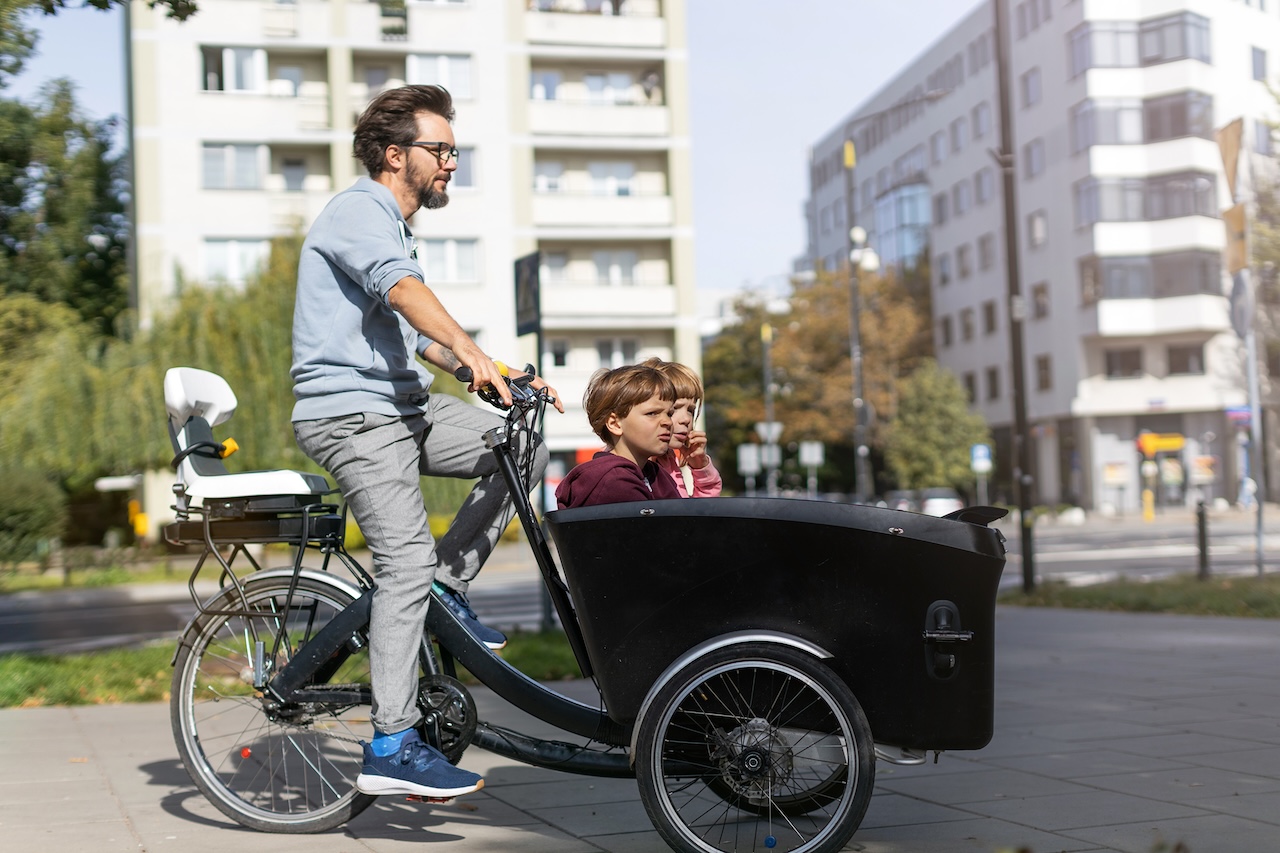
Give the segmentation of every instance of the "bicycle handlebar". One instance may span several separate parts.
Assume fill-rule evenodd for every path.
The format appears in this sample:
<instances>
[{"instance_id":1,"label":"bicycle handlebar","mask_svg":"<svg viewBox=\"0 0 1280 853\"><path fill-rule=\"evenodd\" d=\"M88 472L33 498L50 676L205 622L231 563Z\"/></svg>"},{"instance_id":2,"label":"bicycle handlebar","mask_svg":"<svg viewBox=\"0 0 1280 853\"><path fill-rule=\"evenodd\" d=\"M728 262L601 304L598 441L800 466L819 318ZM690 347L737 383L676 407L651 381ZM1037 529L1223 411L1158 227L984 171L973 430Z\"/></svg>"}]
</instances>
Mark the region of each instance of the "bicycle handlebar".
<instances>
[{"instance_id":1,"label":"bicycle handlebar","mask_svg":"<svg viewBox=\"0 0 1280 853\"><path fill-rule=\"evenodd\" d=\"M513 378L503 375L511 393L514 406L523 410L531 408L542 402L554 402L553 398L543 390L531 388L530 384L536 376L531 370L519 377ZM477 394L485 401L497 408L505 410L512 407L507 406L491 384L477 390ZM474 376L470 368L463 366L454 371L455 378L462 383L471 384Z\"/></svg>"}]
</instances>

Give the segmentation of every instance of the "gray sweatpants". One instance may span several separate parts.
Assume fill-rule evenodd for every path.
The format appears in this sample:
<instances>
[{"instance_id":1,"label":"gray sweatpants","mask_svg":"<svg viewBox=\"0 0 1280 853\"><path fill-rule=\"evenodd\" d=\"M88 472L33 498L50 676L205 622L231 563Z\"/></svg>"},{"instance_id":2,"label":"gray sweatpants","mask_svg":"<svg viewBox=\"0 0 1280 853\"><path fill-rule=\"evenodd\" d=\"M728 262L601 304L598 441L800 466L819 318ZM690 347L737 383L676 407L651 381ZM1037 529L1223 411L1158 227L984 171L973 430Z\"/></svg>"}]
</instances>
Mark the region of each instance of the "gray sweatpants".
<instances>
[{"instance_id":1,"label":"gray sweatpants","mask_svg":"<svg viewBox=\"0 0 1280 853\"><path fill-rule=\"evenodd\" d=\"M400 417L369 413L293 423L296 440L303 451L333 476L370 548L376 582L370 622L370 655L374 725L380 732L395 733L416 724L421 716L416 703L419 652L433 579L462 593L476 576L515 512L492 453L484 446L483 433L503 423L500 415L451 396L432 394L422 415ZM438 545L431 536L419 475L480 478ZM546 447L538 444L531 482L540 481L548 459Z\"/></svg>"}]
</instances>

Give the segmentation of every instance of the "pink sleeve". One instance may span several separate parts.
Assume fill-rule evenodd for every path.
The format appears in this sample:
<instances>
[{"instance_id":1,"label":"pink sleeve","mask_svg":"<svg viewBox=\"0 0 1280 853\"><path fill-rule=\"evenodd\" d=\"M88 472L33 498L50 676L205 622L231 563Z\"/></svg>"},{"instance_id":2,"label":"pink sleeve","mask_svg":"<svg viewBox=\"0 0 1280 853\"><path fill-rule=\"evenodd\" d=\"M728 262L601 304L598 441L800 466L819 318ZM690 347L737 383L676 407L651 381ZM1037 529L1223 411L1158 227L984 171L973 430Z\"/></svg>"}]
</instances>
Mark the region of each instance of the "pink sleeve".
<instances>
[{"instance_id":1,"label":"pink sleeve","mask_svg":"<svg viewBox=\"0 0 1280 853\"><path fill-rule=\"evenodd\" d=\"M722 488L722 478L713 463L709 461L707 465L700 469L693 469L694 492L693 497L712 497L720 495ZM683 482L677 472L677 476L679 488L683 491Z\"/></svg>"}]
</instances>

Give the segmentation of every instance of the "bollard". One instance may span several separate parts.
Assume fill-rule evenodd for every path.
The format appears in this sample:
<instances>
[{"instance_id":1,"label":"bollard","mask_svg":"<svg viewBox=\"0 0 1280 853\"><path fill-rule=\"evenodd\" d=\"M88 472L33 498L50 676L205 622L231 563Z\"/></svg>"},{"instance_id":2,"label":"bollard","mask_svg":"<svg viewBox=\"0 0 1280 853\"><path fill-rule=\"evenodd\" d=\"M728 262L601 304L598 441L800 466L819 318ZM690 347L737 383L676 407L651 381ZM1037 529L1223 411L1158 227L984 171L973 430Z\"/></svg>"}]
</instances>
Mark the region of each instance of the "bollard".
<instances>
[{"instance_id":1,"label":"bollard","mask_svg":"<svg viewBox=\"0 0 1280 853\"><path fill-rule=\"evenodd\" d=\"M1198 556L1198 580L1207 580L1209 576L1209 566L1207 540L1207 514L1204 500L1197 501L1196 513Z\"/></svg>"}]
</instances>

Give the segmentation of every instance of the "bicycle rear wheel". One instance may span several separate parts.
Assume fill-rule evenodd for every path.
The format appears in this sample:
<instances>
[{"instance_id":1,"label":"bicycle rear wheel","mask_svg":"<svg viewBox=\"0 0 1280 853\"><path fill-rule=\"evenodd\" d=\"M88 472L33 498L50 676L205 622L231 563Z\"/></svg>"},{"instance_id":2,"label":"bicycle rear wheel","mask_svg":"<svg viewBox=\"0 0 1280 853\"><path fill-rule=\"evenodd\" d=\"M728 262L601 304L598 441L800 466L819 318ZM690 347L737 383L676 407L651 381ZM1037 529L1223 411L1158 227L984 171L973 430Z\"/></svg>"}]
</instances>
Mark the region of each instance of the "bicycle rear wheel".
<instances>
[{"instance_id":1,"label":"bicycle rear wheel","mask_svg":"<svg viewBox=\"0 0 1280 853\"><path fill-rule=\"evenodd\" d=\"M375 798L357 792L354 785L363 761L361 742L372 739L369 699L369 666L367 648L356 637L325 667L326 683L340 694L348 691L351 700L295 705L268 711L253 683L257 641L261 641L267 677L281 669L299 649L353 599L339 585L303 575L286 610L289 577L250 578L245 584L245 603L231 590L210 609L241 610L243 615L209 615L196 620L182 640L172 681L171 722L179 754L197 788L224 814L242 825L261 831L284 833L320 832L340 826L367 808ZM278 637L279 651L271 656Z\"/></svg>"}]
</instances>

